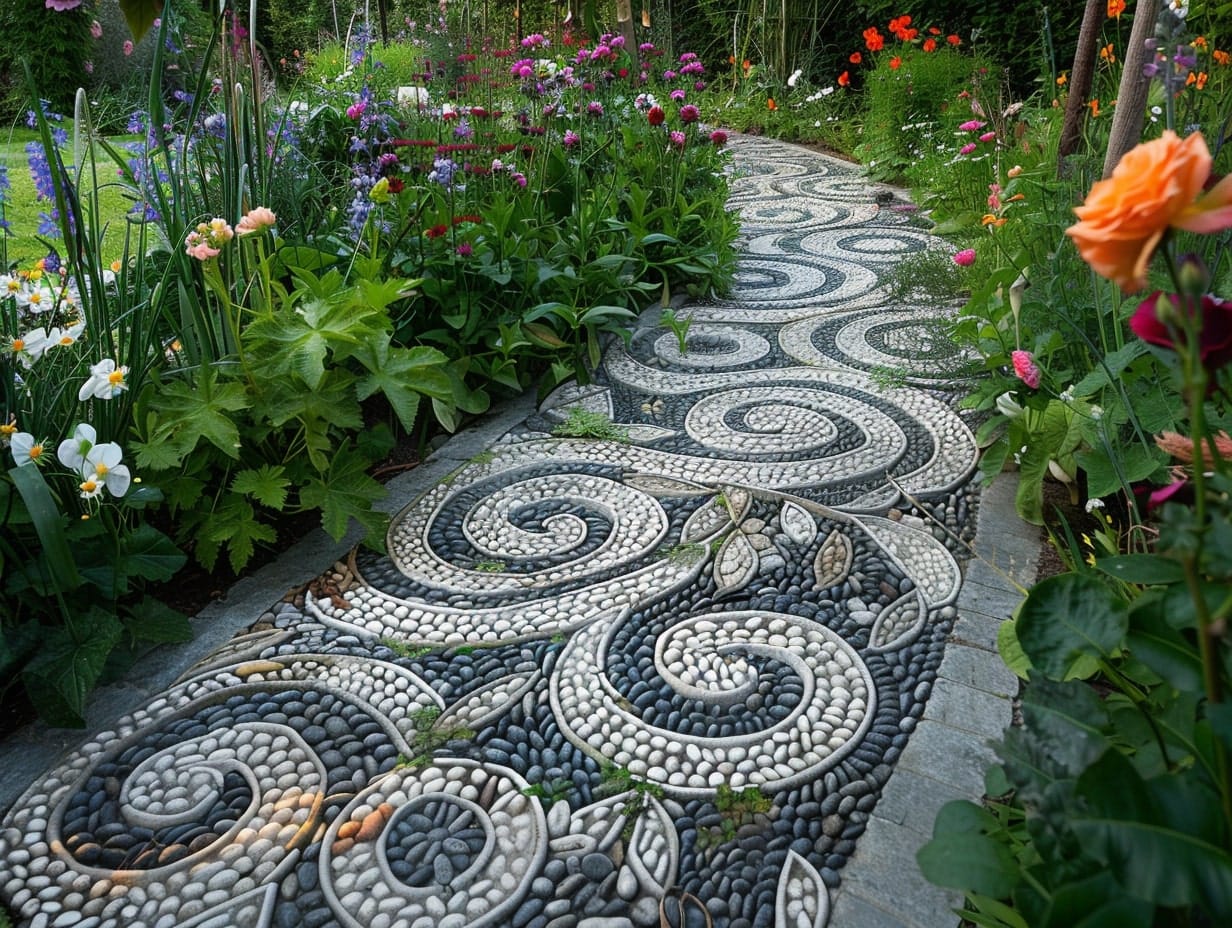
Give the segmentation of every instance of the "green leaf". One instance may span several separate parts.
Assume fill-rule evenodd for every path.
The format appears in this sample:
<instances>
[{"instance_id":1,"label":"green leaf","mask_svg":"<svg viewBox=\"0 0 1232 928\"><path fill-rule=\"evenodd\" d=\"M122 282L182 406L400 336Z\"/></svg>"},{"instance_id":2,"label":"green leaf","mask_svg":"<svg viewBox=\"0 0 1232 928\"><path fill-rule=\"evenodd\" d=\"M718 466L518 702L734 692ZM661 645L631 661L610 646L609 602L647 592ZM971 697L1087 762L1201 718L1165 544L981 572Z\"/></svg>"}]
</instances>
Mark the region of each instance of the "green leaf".
<instances>
[{"instance_id":1,"label":"green leaf","mask_svg":"<svg viewBox=\"0 0 1232 928\"><path fill-rule=\"evenodd\" d=\"M1117 445L1117 455L1114 462L1103 450L1096 449L1075 453L1075 459L1087 475L1088 485L1087 492L1088 498L1106 497L1127 489L1129 484L1146 479L1162 466L1163 452L1134 443Z\"/></svg>"},{"instance_id":2,"label":"green leaf","mask_svg":"<svg viewBox=\"0 0 1232 928\"><path fill-rule=\"evenodd\" d=\"M154 25L156 19L160 17L163 11L163 0L118 0L120 9L123 13L134 43L139 42Z\"/></svg>"},{"instance_id":3,"label":"green leaf","mask_svg":"<svg viewBox=\"0 0 1232 928\"><path fill-rule=\"evenodd\" d=\"M1056 781L1075 778L1108 748L1108 739L1105 731L1109 726L1108 711L1091 687L1083 682L1057 683L1039 679L1024 689L1022 703L1025 727L1009 729L998 752L1004 758L1007 776L1019 791L1023 802L1032 801L1043 795Z\"/></svg>"},{"instance_id":4,"label":"green leaf","mask_svg":"<svg viewBox=\"0 0 1232 928\"><path fill-rule=\"evenodd\" d=\"M24 503L43 549L41 563L45 565L55 586L61 591L76 589L82 582L64 531L64 519L37 465L28 464L10 469L8 473Z\"/></svg>"},{"instance_id":5,"label":"green leaf","mask_svg":"<svg viewBox=\"0 0 1232 928\"><path fill-rule=\"evenodd\" d=\"M165 643L180 643L190 641L193 636L191 625L188 617L157 599L147 595L137 603L125 606L124 609L129 617L125 627L136 640L158 644Z\"/></svg>"},{"instance_id":6,"label":"green leaf","mask_svg":"<svg viewBox=\"0 0 1232 928\"><path fill-rule=\"evenodd\" d=\"M1079 779L1079 793L1087 800L1089 811L1076 815L1071 825L1090 853L1103 860L1122 887L1136 896L1166 907L1201 905L1208 909L1216 924L1228 924L1232 916L1232 858L1220 838L1222 815L1217 795L1194 777L1178 774L1147 782L1140 777L1128 759L1118 751L1109 751Z\"/></svg>"},{"instance_id":7,"label":"green leaf","mask_svg":"<svg viewBox=\"0 0 1232 928\"><path fill-rule=\"evenodd\" d=\"M17 669L31 654L37 651L43 639L43 628L37 619L30 619L19 624L0 624L0 674L6 683L10 680Z\"/></svg>"},{"instance_id":8,"label":"green leaf","mask_svg":"<svg viewBox=\"0 0 1232 928\"><path fill-rule=\"evenodd\" d=\"M998 627L996 643L998 652L1002 660L1011 671L1021 679L1027 680L1032 669L1032 665L1022 648L1018 640L1015 622L1011 620L1006 620Z\"/></svg>"},{"instance_id":9,"label":"green leaf","mask_svg":"<svg viewBox=\"0 0 1232 928\"><path fill-rule=\"evenodd\" d=\"M1157 555L1145 554L1128 554L1098 558L1095 565L1097 569L1112 577L1122 581L1146 586L1178 583L1184 580L1183 567L1177 562Z\"/></svg>"},{"instance_id":10,"label":"green leaf","mask_svg":"<svg viewBox=\"0 0 1232 928\"><path fill-rule=\"evenodd\" d=\"M256 542L266 542L271 543L276 540L276 532L272 527L257 521L256 514L250 503L243 498L231 496L224 505L210 515L201 540L216 545L226 544L229 552L229 561L233 571L239 573L254 554Z\"/></svg>"},{"instance_id":11,"label":"green leaf","mask_svg":"<svg viewBox=\"0 0 1232 928\"><path fill-rule=\"evenodd\" d=\"M377 336L369 341L355 356L368 371L356 383L358 398L362 401L377 392L383 393L405 430L409 432L413 431L421 394L442 400L453 399L453 386L447 370L448 358L437 349L428 347L401 348L390 345L387 337Z\"/></svg>"},{"instance_id":12,"label":"green leaf","mask_svg":"<svg viewBox=\"0 0 1232 928\"><path fill-rule=\"evenodd\" d=\"M23 684L40 714L49 724L65 727L84 727L87 696L99 678L109 654L122 637L123 629L117 617L97 607L93 607L75 618L73 627L59 627L48 631L38 652L22 671Z\"/></svg>"},{"instance_id":13,"label":"green leaf","mask_svg":"<svg viewBox=\"0 0 1232 928\"><path fill-rule=\"evenodd\" d=\"M258 469L245 469L236 474L230 489L234 493L246 496L273 510L281 511L285 504L290 481L285 475L285 466L265 464Z\"/></svg>"},{"instance_id":14,"label":"green leaf","mask_svg":"<svg viewBox=\"0 0 1232 928\"><path fill-rule=\"evenodd\" d=\"M1020 608L1017 620L1017 636L1024 652L1036 669L1053 680L1065 680L1082 658L1099 658L1109 656L1122 642L1128 627L1127 607L1092 573L1077 574L1069 573L1049 578L1035 585Z\"/></svg>"},{"instance_id":15,"label":"green leaf","mask_svg":"<svg viewBox=\"0 0 1232 928\"><path fill-rule=\"evenodd\" d=\"M1125 893L1108 871L1104 870L1096 875L1061 886L1054 893L1041 928L1151 928L1153 920L1153 907L1140 898Z\"/></svg>"},{"instance_id":16,"label":"green leaf","mask_svg":"<svg viewBox=\"0 0 1232 928\"><path fill-rule=\"evenodd\" d=\"M369 542L378 537L388 524L388 516L373 509L374 504L386 494L385 488L365 472L366 463L362 456L349 447L343 446L336 451L330 469L322 478L310 480L300 492L303 505L321 510L321 526L336 540L340 540L346 532L349 519L354 518L365 528Z\"/></svg>"},{"instance_id":17,"label":"green leaf","mask_svg":"<svg viewBox=\"0 0 1232 928\"><path fill-rule=\"evenodd\" d=\"M243 385L232 381L222 381L222 375L215 368L205 367L199 374L195 385L182 381L174 381L161 387L149 404L157 417L158 425L137 452L137 462L141 467L158 468L175 467L204 440L232 459L239 459L240 438L237 426L229 414L249 408L250 404ZM155 450L162 443L175 448L174 464L167 465L164 451Z\"/></svg>"},{"instance_id":18,"label":"green leaf","mask_svg":"<svg viewBox=\"0 0 1232 928\"><path fill-rule=\"evenodd\" d=\"M1143 597L1134 603L1129 615L1130 627L1126 641L1131 654L1170 683L1175 688L1182 691L1199 692L1203 691L1203 677L1201 661L1197 646L1169 623L1162 609L1166 601L1163 597Z\"/></svg>"},{"instance_id":19,"label":"green leaf","mask_svg":"<svg viewBox=\"0 0 1232 928\"><path fill-rule=\"evenodd\" d=\"M998 898L1009 896L1019 881L1018 867L1008 846L989 833L1000 830L1000 825L991 814L970 802L959 800L948 803L940 809L934 824L933 838L916 853L921 872L929 881L941 886L975 892Z\"/></svg>"},{"instance_id":20,"label":"green leaf","mask_svg":"<svg viewBox=\"0 0 1232 928\"><path fill-rule=\"evenodd\" d=\"M121 552L119 561L125 574L130 577L139 577L147 580L162 581L171 579L188 559L169 537L148 523L142 523L121 539Z\"/></svg>"},{"instance_id":21,"label":"green leaf","mask_svg":"<svg viewBox=\"0 0 1232 928\"><path fill-rule=\"evenodd\" d=\"M975 909L975 913L969 908L961 913L970 921L982 928L1032 928L1025 919L1011 907L999 901L977 893L967 893L969 906Z\"/></svg>"}]
</instances>

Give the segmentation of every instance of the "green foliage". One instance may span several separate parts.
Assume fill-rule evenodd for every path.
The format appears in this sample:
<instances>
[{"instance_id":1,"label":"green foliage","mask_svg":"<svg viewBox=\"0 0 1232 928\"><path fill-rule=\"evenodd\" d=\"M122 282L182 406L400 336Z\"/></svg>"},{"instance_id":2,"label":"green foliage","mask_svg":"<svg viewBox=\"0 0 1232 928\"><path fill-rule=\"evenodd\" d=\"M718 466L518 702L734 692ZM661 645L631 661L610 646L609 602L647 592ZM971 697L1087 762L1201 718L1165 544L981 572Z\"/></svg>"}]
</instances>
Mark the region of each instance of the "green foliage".
<instances>
[{"instance_id":1,"label":"green foliage","mask_svg":"<svg viewBox=\"0 0 1232 928\"><path fill-rule=\"evenodd\" d=\"M43 98L56 110L71 109L74 94L80 82L89 41L90 11L85 5L62 13L46 8L44 0L8 0L0 8L0 28L5 36L21 38L0 43L0 123L14 123L27 110L29 100L23 78L23 67L28 66Z\"/></svg>"},{"instance_id":2,"label":"green foliage","mask_svg":"<svg viewBox=\"0 0 1232 928\"><path fill-rule=\"evenodd\" d=\"M604 441L625 442L629 441L627 429L613 422L606 414L578 407L569 408L567 419L554 427L552 431L553 436L564 438L585 438Z\"/></svg>"},{"instance_id":3,"label":"green foliage","mask_svg":"<svg viewBox=\"0 0 1232 928\"><path fill-rule=\"evenodd\" d=\"M719 819L717 824L698 828L697 845L700 851L734 840L740 827L766 823L766 815L773 807L773 800L755 787L736 790L725 784L721 784L716 791L714 803Z\"/></svg>"}]
</instances>

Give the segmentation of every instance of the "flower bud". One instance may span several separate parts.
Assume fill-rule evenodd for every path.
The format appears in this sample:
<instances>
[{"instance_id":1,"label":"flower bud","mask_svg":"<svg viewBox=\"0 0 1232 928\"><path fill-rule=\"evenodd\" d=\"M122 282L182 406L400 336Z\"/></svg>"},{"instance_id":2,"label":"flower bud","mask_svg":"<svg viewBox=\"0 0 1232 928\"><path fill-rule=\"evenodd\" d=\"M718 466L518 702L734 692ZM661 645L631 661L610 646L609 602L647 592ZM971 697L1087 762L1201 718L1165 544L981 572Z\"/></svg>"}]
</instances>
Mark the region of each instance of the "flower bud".
<instances>
[{"instance_id":1,"label":"flower bud","mask_svg":"<svg viewBox=\"0 0 1232 928\"><path fill-rule=\"evenodd\" d=\"M995 401L996 410L1008 418L1013 419L1017 418L1023 414L1024 410L1022 406L1015 400L1009 391L998 396Z\"/></svg>"},{"instance_id":2,"label":"flower bud","mask_svg":"<svg viewBox=\"0 0 1232 928\"><path fill-rule=\"evenodd\" d=\"M1180 257L1177 275L1181 293L1187 296L1200 297L1206 293L1210 285L1210 274L1201 257L1192 253L1188 253Z\"/></svg>"}]
</instances>

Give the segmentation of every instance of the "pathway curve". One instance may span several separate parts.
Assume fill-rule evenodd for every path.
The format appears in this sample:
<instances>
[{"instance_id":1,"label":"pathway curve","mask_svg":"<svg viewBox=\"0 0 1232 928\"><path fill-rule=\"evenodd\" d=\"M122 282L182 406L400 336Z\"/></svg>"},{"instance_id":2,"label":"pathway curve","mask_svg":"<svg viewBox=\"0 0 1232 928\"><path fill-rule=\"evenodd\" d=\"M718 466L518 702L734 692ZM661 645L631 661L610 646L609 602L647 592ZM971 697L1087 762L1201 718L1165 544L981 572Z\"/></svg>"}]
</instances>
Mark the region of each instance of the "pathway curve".
<instances>
[{"instance_id":1,"label":"pathway curve","mask_svg":"<svg viewBox=\"0 0 1232 928\"><path fill-rule=\"evenodd\" d=\"M965 545L975 530L975 443L949 379L962 364L933 309L890 302L886 275L904 257L937 245L904 207L879 202L855 169L791 146L739 138L732 205L742 210L745 246L731 299L677 310L692 319L685 350L652 318L607 353L596 385L558 389L540 410L401 511L390 530L389 558L358 550L144 706L90 739L28 789L0 824L0 894L26 926L244 926L404 928L615 928L693 926L800 928L954 924L942 895L899 900L883 853L864 865L859 840L886 843L879 822L925 832L939 800L974 790L981 742L1006 722L1011 684L997 675L988 642L955 641ZM618 426L606 439L554 435L587 418ZM948 642L964 656L965 678L939 676ZM948 686L948 719L924 711Z\"/></svg>"}]
</instances>

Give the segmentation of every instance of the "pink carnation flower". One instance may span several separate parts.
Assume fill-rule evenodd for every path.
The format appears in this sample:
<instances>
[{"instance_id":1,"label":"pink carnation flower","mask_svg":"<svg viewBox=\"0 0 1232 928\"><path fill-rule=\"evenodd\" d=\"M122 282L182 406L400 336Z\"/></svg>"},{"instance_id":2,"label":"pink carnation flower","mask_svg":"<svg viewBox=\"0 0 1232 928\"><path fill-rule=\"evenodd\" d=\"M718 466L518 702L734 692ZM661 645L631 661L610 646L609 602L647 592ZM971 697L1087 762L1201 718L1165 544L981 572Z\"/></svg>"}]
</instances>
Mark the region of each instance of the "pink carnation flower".
<instances>
[{"instance_id":1,"label":"pink carnation flower","mask_svg":"<svg viewBox=\"0 0 1232 928\"><path fill-rule=\"evenodd\" d=\"M963 123L959 127L959 131L975 131L982 128L987 124L982 121L973 119Z\"/></svg>"},{"instance_id":2,"label":"pink carnation flower","mask_svg":"<svg viewBox=\"0 0 1232 928\"><path fill-rule=\"evenodd\" d=\"M1011 355L1012 362L1015 374L1025 385L1032 389L1037 389L1041 382L1041 371L1035 363L1030 352L1023 350L1014 350Z\"/></svg>"},{"instance_id":3,"label":"pink carnation flower","mask_svg":"<svg viewBox=\"0 0 1232 928\"><path fill-rule=\"evenodd\" d=\"M134 45L132 40L126 40L123 44L123 54L126 56L131 56L134 49Z\"/></svg>"},{"instance_id":4,"label":"pink carnation flower","mask_svg":"<svg viewBox=\"0 0 1232 928\"><path fill-rule=\"evenodd\" d=\"M964 249L955 254L952 259L955 264L964 267L972 266L976 260L976 252L972 249Z\"/></svg>"},{"instance_id":5,"label":"pink carnation flower","mask_svg":"<svg viewBox=\"0 0 1232 928\"><path fill-rule=\"evenodd\" d=\"M959 154L964 156L970 154L975 151L977 147L975 143L967 143L959 149Z\"/></svg>"},{"instance_id":6,"label":"pink carnation flower","mask_svg":"<svg viewBox=\"0 0 1232 928\"><path fill-rule=\"evenodd\" d=\"M990 142L996 139L996 133L991 131L983 134L979 136L979 141L985 143Z\"/></svg>"}]
</instances>

